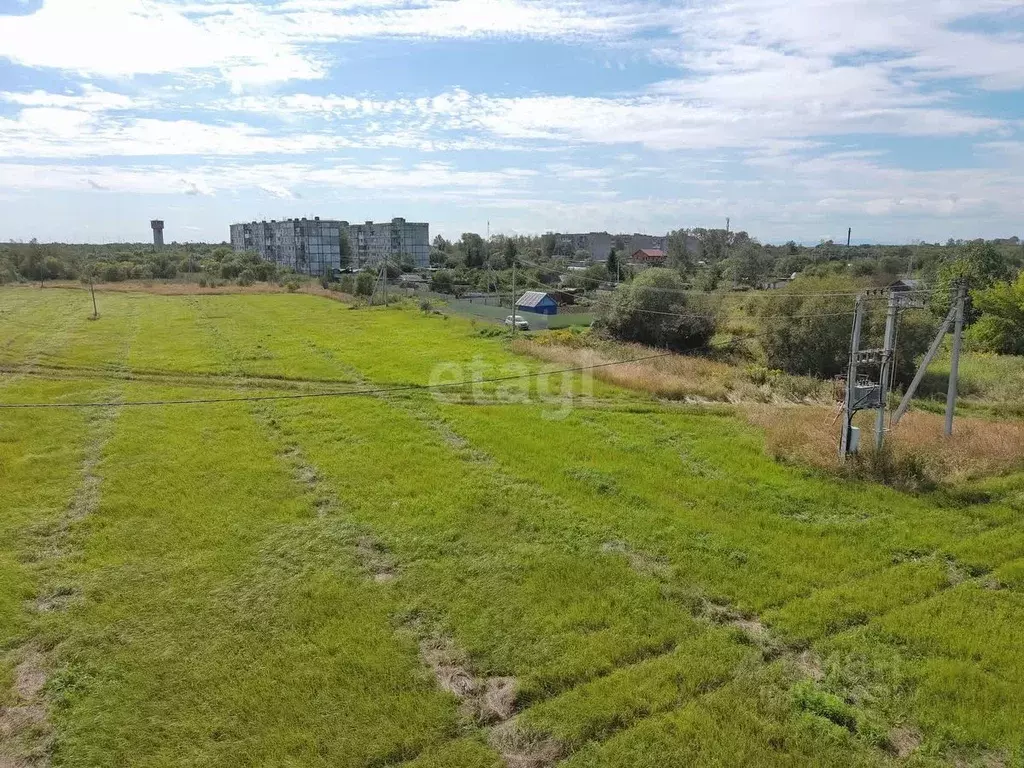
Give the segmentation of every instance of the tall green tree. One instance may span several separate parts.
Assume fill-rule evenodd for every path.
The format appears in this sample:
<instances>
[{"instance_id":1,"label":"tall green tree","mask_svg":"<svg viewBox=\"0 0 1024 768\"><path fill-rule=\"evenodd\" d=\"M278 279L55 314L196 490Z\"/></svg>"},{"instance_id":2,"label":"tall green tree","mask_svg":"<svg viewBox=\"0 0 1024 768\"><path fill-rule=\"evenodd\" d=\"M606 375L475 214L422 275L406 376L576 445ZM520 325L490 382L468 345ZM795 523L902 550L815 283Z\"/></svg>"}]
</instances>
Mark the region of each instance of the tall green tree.
<instances>
[{"instance_id":1,"label":"tall green tree","mask_svg":"<svg viewBox=\"0 0 1024 768\"><path fill-rule=\"evenodd\" d=\"M502 248L502 254L504 262L506 268L511 268L516 261L516 258L518 250L516 242L513 238L505 238Z\"/></svg>"},{"instance_id":2,"label":"tall green tree","mask_svg":"<svg viewBox=\"0 0 1024 768\"><path fill-rule=\"evenodd\" d=\"M694 255L688 245L691 235L685 230L676 230L669 233L666 245L666 258L668 265L684 274L690 272L694 266Z\"/></svg>"},{"instance_id":3,"label":"tall green tree","mask_svg":"<svg viewBox=\"0 0 1024 768\"><path fill-rule=\"evenodd\" d=\"M999 282L985 289L973 293L974 306L980 313L980 318L971 329L971 337L986 351L1003 354L1024 355L1024 271L1014 281Z\"/></svg>"},{"instance_id":4,"label":"tall green tree","mask_svg":"<svg viewBox=\"0 0 1024 768\"><path fill-rule=\"evenodd\" d=\"M466 267L474 268L480 268L485 264L487 256L487 251L486 244L481 236L475 233L463 233L461 237L459 248L464 257Z\"/></svg>"},{"instance_id":5,"label":"tall green tree","mask_svg":"<svg viewBox=\"0 0 1024 768\"><path fill-rule=\"evenodd\" d=\"M974 303L975 293L986 289L1009 276L1009 268L1004 258L992 243L981 240L976 240L958 246L954 252L954 257L942 265L939 269L932 306L936 313L943 316L948 309L959 283L964 282L970 291L966 306L966 319L969 324L977 320L980 314Z\"/></svg>"},{"instance_id":6,"label":"tall green tree","mask_svg":"<svg viewBox=\"0 0 1024 768\"><path fill-rule=\"evenodd\" d=\"M606 262L606 270L609 275L617 278L618 276L619 257L615 248L614 247L610 249Z\"/></svg>"},{"instance_id":7,"label":"tall green tree","mask_svg":"<svg viewBox=\"0 0 1024 768\"><path fill-rule=\"evenodd\" d=\"M759 287L767 281L771 273L772 263L767 257L762 246L756 242L748 240L736 250L735 254L730 258L730 269L734 283L754 288Z\"/></svg>"}]
</instances>

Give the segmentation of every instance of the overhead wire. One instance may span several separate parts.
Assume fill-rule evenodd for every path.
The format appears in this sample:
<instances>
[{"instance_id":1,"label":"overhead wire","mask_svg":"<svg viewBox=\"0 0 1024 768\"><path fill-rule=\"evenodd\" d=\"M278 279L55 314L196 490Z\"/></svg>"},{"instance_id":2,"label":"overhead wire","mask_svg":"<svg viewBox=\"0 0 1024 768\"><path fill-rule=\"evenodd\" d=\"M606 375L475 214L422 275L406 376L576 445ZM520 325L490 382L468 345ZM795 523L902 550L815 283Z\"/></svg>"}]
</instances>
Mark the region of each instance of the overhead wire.
<instances>
[{"instance_id":1,"label":"overhead wire","mask_svg":"<svg viewBox=\"0 0 1024 768\"><path fill-rule=\"evenodd\" d=\"M650 286L642 286L643 290L658 292L663 292L707 296L745 298L748 294L744 291L723 290L713 291L703 291L692 289L681 289ZM799 293L787 291L783 293L761 294L759 298L776 297L780 298L795 297L805 298L818 297L854 297L861 295L863 291L826 291ZM518 257L517 262L548 274L561 276L564 272ZM905 294L926 293L933 291L932 287L922 284L921 288L904 291ZM609 281L577 275L577 279L599 285Z\"/></svg>"},{"instance_id":2,"label":"overhead wire","mask_svg":"<svg viewBox=\"0 0 1024 768\"><path fill-rule=\"evenodd\" d=\"M385 395L400 392L425 391L471 385L495 383L530 378L541 375L553 375L583 371L637 362L669 356L676 353L666 352L636 358L551 371L543 371L484 379L471 379L433 384L419 384L369 389L341 390L321 392L210 398L193 398L168 400L81 402L59 403L0 403L0 409L77 408L213 404L225 403L294 400L356 396Z\"/></svg>"},{"instance_id":3,"label":"overhead wire","mask_svg":"<svg viewBox=\"0 0 1024 768\"><path fill-rule=\"evenodd\" d=\"M172 405L195 405L315 399L354 396L377 396L410 391L420 392L464 386L497 383L527 379L543 375L548 376L586 371L674 356L677 352L666 352L623 360L560 369L553 371L543 371L484 379L467 379L454 382L420 385L405 385L393 387L274 395L260 395L236 397L204 398L193 398L170 400L119 401L54 403L0 403L0 409L61 409L109 407L113 408ZM733 338L717 345L709 344L696 351L729 347L749 339L761 337L764 333Z\"/></svg>"},{"instance_id":4,"label":"overhead wire","mask_svg":"<svg viewBox=\"0 0 1024 768\"><path fill-rule=\"evenodd\" d=\"M683 319L716 319L719 315L711 314L701 314L679 313L637 308L630 308L631 312L675 317ZM779 314L763 314L758 317L765 318L777 317L785 319L807 319L811 318L847 316L850 312L831 312L829 313L812 313L799 315ZM591 304L606 307L615 306L610 300L591 299ZM526 279L523 281L535 287L545 287L542 282Z\"/></svg>"}]
</instances>

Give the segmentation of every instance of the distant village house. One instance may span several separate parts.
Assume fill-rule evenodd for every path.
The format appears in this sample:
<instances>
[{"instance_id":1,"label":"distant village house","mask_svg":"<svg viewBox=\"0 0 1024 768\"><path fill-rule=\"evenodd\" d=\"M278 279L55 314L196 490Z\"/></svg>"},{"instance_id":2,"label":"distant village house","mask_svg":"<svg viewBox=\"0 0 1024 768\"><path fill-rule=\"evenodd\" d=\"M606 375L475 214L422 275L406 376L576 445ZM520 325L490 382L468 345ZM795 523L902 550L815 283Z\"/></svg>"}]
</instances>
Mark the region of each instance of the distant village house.
<instances>
[{"instance_id":1,"label":"distant village house","mask_svg":"<svg viewBox=\"0 0 1024 768\"><path fill-rule=\"evenodd\" d=\"M649 249L645 248L636 250L631 257L631 262L636 265L653 266L661 265L665 262L666 256L665 251L658 249Z\"/></svg>"},{"instance_id":2,"label":"distant village house","mask_svg":"<svg viewBox=\"0 0 1024 768\"><path fill-rule=\"evenodd\" d=\"M516 303L517 308L525 312L530 312L545 315L555 315L558 311L558 303L550 294L538 291L528 291L521 296Z\"/></svg>"}]
</instances>

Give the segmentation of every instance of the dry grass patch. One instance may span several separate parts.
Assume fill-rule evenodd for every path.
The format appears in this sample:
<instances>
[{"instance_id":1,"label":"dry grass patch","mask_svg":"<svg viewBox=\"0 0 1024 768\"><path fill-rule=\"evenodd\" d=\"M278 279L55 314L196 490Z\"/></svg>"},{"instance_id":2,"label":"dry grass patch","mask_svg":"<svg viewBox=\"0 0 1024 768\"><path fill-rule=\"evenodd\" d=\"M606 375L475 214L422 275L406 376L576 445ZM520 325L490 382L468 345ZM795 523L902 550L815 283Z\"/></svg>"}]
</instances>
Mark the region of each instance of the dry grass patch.
<instances>
[{"instance_id":1,"label":"dry grass patch","mask_svg":"<svg viewBox=\"0 0 1024 768\"><path fill-rule=\"evenodd\" d=\"M822 402L830 396L830 384L812 379L790 376L756 366L744 368L719 360L693 355L671 354L663 357L593 369L593 375L601 381L666 399L696 402ZM602 365L620 360L654 355L659 351L641 345L619 344L592 346L575 346L528 340L519 340L512 343L513 351L566 367L581 367Z\"/></svg>"},{"instance_id":2,"label":"dry grass patch","mask_svg":"<svg viewBox=\"0 0 1024 768\"><path fill-rule=\"evenodd\" d=\"M967 416L957 416L952 437L943 436L943 414L915 411L907 414L887 436L885 448L881 455L873 450L874 413L861 413L855 421L862 431L861 455L845 467L854 474L884 480L896 486L916 487L930 483L950 484L1024 469L1024 421L997 421ZM809 464L830 470L839 469L837 407L811 406L796 408L782 408L756 405L743 409L749 421L765 431L767 451L776 459Z\"/></svg>"}]
</instances>

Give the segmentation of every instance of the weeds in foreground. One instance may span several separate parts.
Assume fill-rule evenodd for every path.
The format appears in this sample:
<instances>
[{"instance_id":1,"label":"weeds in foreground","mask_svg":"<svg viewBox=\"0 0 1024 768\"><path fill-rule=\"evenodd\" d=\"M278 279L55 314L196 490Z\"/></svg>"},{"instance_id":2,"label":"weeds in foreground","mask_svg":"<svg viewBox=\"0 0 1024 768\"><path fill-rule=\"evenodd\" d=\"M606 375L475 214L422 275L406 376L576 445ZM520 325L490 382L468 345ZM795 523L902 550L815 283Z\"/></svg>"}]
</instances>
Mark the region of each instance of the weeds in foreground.
<instances>
[{"instance_id":1,"label":"weeds in foreground","mask_svg":"<svg viewBox=\"0 0 1024 768\"><path fill-rule=\"evenodd\" d=\"M957 416L953 437L943 436L943 415L929 412L910 412L887 435L885 447L877 452L872 445L873 414L862 414L857 422L862 431L862 451L843 466L838 461L838 424L836 408L815 407L778 409L761 406L752 406L744 410L748 420L765 431L767 452L778 460L806 464L911 491L925 490L940 485L952 485L986 476L1024 469L1024 423L995 421L976 417Z\"/></svg>"}]
</instances>

